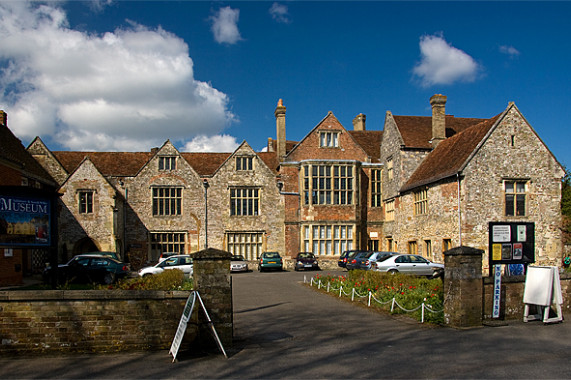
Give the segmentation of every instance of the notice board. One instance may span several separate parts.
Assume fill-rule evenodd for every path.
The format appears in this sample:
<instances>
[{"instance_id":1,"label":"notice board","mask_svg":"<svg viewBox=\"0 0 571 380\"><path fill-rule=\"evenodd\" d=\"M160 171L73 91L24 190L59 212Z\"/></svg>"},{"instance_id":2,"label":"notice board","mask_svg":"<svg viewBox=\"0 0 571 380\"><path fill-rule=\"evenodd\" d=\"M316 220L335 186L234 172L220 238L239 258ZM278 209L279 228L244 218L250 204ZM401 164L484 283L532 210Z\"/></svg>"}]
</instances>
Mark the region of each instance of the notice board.
<instances>
[{"instance_id":1,"label":"notice board","mask_svg":"<svg viewBox=\"0 0 571 380\"><path fill-rule=\"evenodd\" d=\"M530 264L535 262L535 234L533 222L489 222L489 260L490 268L497 264Z\"/></svg>"}]
</instances>

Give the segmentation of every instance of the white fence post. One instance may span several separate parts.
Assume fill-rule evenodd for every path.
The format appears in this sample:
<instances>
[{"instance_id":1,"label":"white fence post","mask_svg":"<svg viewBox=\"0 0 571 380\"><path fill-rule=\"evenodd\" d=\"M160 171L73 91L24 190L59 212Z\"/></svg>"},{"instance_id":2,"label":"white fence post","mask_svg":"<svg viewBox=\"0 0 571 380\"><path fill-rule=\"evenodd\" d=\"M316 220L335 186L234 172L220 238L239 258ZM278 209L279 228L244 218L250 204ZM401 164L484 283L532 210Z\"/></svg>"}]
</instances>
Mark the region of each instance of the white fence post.
<instances>
[{"instance_id":1,"label":"white fence post","mask_svg":"<svg viewBox=\"0 0 571 380\"><path fill-rule=\"evenodd\" d=\"M370 290L369 292L368 297L368 307L370 307L371 303L371 298L372 294Z\"/></svg>"},{"instance_id":2,"label":"white fence post","mask_svg":"<svg viewBox=\"0 0 571 380\"><path fill-rule=\"evenodd\" d=\"M355 289L356 288L352 288L352 293L351 300L354 301Z\"/></svg>"}]
</instances>

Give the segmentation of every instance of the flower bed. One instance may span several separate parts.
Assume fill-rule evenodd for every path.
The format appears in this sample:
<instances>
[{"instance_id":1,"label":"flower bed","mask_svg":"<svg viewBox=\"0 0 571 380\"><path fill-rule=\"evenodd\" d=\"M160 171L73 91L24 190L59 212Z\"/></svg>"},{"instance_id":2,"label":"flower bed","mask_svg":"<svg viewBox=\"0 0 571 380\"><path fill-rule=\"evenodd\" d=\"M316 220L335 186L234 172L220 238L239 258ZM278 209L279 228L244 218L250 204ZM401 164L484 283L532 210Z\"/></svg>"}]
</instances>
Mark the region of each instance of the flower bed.
<instances>
[{"instance_id":1,"label":"flower bed","mask_svg":"<svg viewBox=\"0 0 571 380\"><path fill-rule=\"evenodd\" d=\"M347 297L354 301L364 302L370 307L386 310L396 314L407 313L422 322L440 324L444 322L443 315L443 292L441 279L429 279L399 274L390 274L371 271L353 270L342 276L337 276L316 274L311 280L311 285L329 293L334 293L341 297Z\"/></svg>"}]
</instances>

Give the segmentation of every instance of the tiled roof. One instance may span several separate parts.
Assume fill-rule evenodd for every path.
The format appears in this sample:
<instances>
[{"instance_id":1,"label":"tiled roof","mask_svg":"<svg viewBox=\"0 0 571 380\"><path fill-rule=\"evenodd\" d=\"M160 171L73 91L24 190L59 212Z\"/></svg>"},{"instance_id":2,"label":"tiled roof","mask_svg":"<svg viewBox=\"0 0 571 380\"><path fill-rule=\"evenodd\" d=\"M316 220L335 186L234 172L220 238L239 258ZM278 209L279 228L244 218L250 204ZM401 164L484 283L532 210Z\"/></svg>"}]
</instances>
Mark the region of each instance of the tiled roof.
<instances>
[{"instance_id":1,"label":"tiled roof","mask_svg":"<svg viewBox=\"0 0 571 380\"><path fill-rule=\"evenodd\" d=\"M279 165L279 163L276 152L257 152L256 154L260 157L268 167L273 172L277 174L277 169Z\"/></svg>"},{"instance_id":2,"label":"tiled roof","mask_svg":"<svg viewBox=\"0 0 571 380\"><path fill-rule=\"evenodd\" d=\"M31 156L21 142L12 132L8 127L0 124L0 159L7 161L21 168L20 172L26 176L28 176L45 184L55 187L56 183L55 181L41 165Z\"/></svg>"},{"instance_id":3,"label":"tiled roof","mask_svg":"<svg viewBox=\"0 0 571 380\"><path fill-rule=\"evenodd\" d=\"M380 149L383 131L357 131L351 130L347 132L353 137L353 138L363 149L371 158L371 162L376 163L380 162Z\"/></svg>"},{"instance_id":4,"label":"tiled roof","mask_svg":"<svg viewBox=\"0 0 571 380\"><path fill-rule=\"evenodd\" d=\"M434 150L425 158L406 183L401 189L402 192L421 186L452 176L459 172L464 164L501 115L498 115L490 119L486 119L475 125L460 132L455 135L440 142Z\"/></svg>"},{"instance_id":5,"label":"tiled roof","mask_svg":"<svg viewBox=\"0 0 571 380\"><path fill-rule=\"evenodd\" d=\"M414 116L397 116L393 116L406 147L413 148L421 148L432 149L430 141L432 138L432 117ZM452 115L446 115L445 119L446 127L446 136L449 137L466 129L488 119L466 118L457 118Z\"/></svg>"},{"instance_id":6,"label":"tiled roof","mask_svg":"<svg viewBox=\"0 0 571 380\"><path fill-rule=\"evenodd\" d=\"M104 176L135 176L141 168L146 164L153 155L151 152L89 152L67 151L56 151L52 152L68 173L73 172L87 156Z\"/></svg>"},{"instance_id":7,"label":"tiled roof","mask_svg":"<svg viewBox=\"0 0 571 380\"><path fill-rule=\"evenodd\" d=\"M231 153L221 153L199 152L192 153L186 152L181 152L181 156L189 163L200 176L206 176L213 175L218 168L227 160Z\"/></svg>"}]
</instances>

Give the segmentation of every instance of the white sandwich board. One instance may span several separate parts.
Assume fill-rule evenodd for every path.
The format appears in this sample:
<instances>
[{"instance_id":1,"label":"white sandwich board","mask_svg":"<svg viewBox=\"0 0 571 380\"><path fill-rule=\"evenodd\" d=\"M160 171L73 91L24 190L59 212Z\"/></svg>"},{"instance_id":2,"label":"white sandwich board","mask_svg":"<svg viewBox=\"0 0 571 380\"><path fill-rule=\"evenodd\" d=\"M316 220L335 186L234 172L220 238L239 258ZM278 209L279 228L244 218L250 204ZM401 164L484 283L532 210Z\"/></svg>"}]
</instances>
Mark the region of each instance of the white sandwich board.
<instances>
[{"instance_id":1,"label":"white sandwich board","mask_svg":"<svg viewBox=\"0 0 571 380\"><path fill-rule=\"evenodd\" d=\"M561 306L563 302L558 267L529 266L527 269L523 301L525 305L523 321L525 322L542 319L544 323L561 322L563 319ZM533 304L540 312L536 314L530 315L529 310ZM556 316L550 318L550 311L552 306L554 307Z\"/></svg>"}]
</instances>

